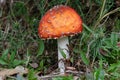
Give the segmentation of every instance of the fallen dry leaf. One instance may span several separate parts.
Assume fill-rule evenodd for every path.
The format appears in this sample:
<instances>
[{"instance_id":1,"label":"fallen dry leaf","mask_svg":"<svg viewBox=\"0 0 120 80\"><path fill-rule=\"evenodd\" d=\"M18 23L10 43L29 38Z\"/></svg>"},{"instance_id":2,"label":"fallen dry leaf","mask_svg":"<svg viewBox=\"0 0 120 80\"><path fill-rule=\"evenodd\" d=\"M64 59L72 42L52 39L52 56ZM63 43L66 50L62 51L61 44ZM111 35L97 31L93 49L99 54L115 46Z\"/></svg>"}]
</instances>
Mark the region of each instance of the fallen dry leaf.
<instances>
[{"instance_id":1,"label":"fallen dry leaf","mask_svg":"<svg viewBox=\"0 0 120 80\"><path fill-rule=\"evenodd\" d=\"M34 68L37 68L38 66L38 64L36 63L30 63L30 66Z\"/></svg>"},{"instance_id":2,"label":"fallen dry leaf","mask_svg":"<svg viewBox=\"0 0 120 80\"><path fill-rule=\"evenodd\" d=\"M0 71L0 80L4 80L7 76L9 76L17 74L27 74L28 73L28 69L21 66L18 66L14 69L4 69Z\"/></svg>"}]
</instances>

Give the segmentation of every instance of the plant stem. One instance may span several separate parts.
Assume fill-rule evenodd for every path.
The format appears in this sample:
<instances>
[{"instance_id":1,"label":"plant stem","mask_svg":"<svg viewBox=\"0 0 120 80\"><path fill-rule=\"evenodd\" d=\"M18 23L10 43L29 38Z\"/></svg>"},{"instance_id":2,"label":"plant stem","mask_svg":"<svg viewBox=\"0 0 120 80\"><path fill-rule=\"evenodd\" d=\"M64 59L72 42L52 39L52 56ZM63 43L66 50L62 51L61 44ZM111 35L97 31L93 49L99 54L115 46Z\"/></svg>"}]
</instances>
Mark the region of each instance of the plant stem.
<instances>
[{"instance_id":1,"label":"plant stem","mask_svg":"<svg viewBox=\"0 0 120 80\"><path fill-rule=\"evenodd\" d=\"M62 55L61 50L64 52L67 60L69 58L69 51L67 45L69 45L68 37L59 38L57 41L58 42L58 60L59 60L58 66L60 70L60 74L64 74L65 73L65 64L63 60L65 59L64 56ZM60 50L60 49L62 49Z\"/></svg>"}]
</instances>

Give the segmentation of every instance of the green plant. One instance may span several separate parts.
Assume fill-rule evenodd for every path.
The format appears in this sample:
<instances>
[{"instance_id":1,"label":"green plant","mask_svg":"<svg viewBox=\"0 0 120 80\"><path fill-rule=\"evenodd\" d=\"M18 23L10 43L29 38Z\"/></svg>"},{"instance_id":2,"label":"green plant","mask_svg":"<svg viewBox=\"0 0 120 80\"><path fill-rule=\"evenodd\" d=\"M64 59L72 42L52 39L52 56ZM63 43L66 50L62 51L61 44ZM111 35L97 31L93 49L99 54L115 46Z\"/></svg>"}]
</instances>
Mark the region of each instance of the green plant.
<instances>
[{"instance_id":1,"label":"green plant","mask_svg":"<svg viewBox=\"0 0 120 80\"><path fill-rule=\"evenodd\" d=\"M37 80L37 77L35 76L35 72L32 68L30 71L29 69L28 77L27 75L28 80Z\"/></svg>"},{"instance_id":2,"label":"green plant","mask_svg":"<svg viewBox=\"0 0 120 80\"><path fill-rule=\"evenodd\" d=\"M53 80L73 80L73 76L71 75L67 76L62 76L51 79Z\"/></svg>"},{"instance_id":3,"label":"green plant","mask_svg":"<svg viewBox=\"0 0 120 80\"><path fill-rule=\"evenodd\" d=\"M111 33L110 37L105 38L102 40L102 44L101 49L104 50L100 53L105 54L104 56L107 56L105 58L107 59L109 63L116 62L120 59L120 55L119 57L120 53L120 49L117 44L119 39L118 34L114 33Z\"/></svg>"},{"instance_id":4,"label":"green plant","mask_svg":"<svg viewBox=\"0 0 120 80\"><path fill-rule=\"evenodd\" d=\"M112 79L110 80L117 80L115 79L119 80L120 76L120 61L117 62L112 64L111 64L107 70L108 74L107 77L110 78Z\"/></svg>"},{"instance_id":5,"label":"green plant","mask_svg":"<svg viewBox=\"0 0 120 80\"><path fill-rule=\"evenodd\" d=\"M94 80L104 80L105 78L105 72L103 68L103 64L102 66L103 62L101 59L99 62L99 68L95 68L94 75Z\"/></svg>"},{"instance_id":6,"label":"green plant","mask_svg":"<svg viewBox=\"0 0 120 80\"><path fill-rule=\"evenodd\" d=\"M19 65L24 63L24 60L21 60L15 59L16 52L12 51L10 55L9 53L9 49L5 49L7 50L3 50L5 51L3 52L1 57L0 58L0 64L4 66L8 66L9 68L18 66Z\"/></svg>"}]
</instances>

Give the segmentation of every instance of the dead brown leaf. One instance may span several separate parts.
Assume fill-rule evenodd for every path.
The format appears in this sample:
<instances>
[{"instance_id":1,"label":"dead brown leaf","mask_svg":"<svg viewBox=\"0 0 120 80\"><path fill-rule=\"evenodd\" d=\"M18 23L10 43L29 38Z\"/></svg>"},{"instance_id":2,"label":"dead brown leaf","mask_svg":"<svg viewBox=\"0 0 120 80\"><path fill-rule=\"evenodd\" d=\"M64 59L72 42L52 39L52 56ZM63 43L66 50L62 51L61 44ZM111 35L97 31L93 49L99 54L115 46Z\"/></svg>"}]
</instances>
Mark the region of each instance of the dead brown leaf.
<instances>
[{"instance_id":1,"label":"dead brown leaf","mask_svg":"<svg viewBox=\"0 0 120 80\"><path fill-rule=\"evenodd\" d=\"M0 80L4 80L7 76L11 76L17 74L27 74L28 73L28 69L21 66L17 66L16 68L12 69L4 69L0 71Z\"/></svg>"}]
</instances>

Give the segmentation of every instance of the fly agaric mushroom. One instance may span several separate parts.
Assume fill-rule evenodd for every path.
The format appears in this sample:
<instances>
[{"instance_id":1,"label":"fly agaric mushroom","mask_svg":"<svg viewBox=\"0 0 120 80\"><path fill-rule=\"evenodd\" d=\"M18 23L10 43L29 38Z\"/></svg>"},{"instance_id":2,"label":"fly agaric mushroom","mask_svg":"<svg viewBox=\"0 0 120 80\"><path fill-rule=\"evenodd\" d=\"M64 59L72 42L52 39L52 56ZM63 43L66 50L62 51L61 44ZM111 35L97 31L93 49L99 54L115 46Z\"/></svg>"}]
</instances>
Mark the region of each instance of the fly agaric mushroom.
<instances>
[{"instance_id":1,"label":"fly agaric mushroom","mask_svg":"<svg viewBox=\"0 0 120 80\"><path fill-rule=\"evenodd\" d=\"M58 47L58 59L59 61L58 66L60 70L60 74L64 74L65 72L65 65L63 59L65 58L62 56L61 49L62 49L66 56L66 59L69 59L69 51L67 45L69 45L68 37L66 36L68 36L80 33L82 30L82 22L81 18L75 10L67 6L62 5L58 5L54 7L47 11L40 21L38 30L39 36L40 37L43 39L57 39Z\"/></svg>"}]
</instances>

